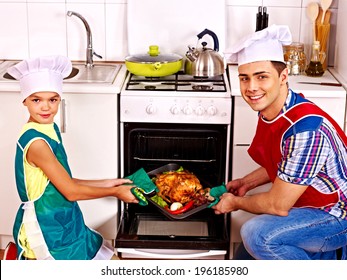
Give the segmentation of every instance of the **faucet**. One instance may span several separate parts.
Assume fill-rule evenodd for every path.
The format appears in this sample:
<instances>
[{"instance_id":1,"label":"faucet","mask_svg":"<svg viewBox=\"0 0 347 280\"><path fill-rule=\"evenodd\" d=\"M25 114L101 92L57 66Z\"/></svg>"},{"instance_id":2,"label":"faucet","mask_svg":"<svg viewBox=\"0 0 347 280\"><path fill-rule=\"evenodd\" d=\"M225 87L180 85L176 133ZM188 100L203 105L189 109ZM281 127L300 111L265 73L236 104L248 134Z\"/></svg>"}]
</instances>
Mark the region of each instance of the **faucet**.
<instances>
[{"instance_id":1,"label":"faucet","mask_svg":"<svg viewBox=\"0 0 347 280\"><path fill-rule=\"evenodd\" d=\"M86 59L86 67L91 68L93 67L93 57L94 55L100 58L102 58L103 57L97 54L93 51L92 40L92 33L89 25L85 18L77 12L69 11L67 13L67 16L71 17L73 15L77 17L82 21L85 26L87 34L87 40Z\"/></svg>"}]
</instances>

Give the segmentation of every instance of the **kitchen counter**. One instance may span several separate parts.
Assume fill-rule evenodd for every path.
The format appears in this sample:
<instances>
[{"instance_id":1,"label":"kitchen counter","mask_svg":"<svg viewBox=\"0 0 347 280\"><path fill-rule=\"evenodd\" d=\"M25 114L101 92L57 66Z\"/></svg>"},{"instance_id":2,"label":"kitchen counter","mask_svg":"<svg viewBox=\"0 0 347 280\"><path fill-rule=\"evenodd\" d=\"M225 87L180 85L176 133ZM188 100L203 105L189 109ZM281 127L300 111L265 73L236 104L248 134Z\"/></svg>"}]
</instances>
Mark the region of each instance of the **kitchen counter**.
<instances>
[{"instance_id":1,"label":"kitchen counter","mask_svg":"<svg viewBox=\"0 0 347 280\"><path fill-rule=\"evenodd\" d=\"M77 82L72 80L64 80L63 88L63 92L76 93L107 93L114 94L120 93L122 87L125 80L127 74L127 70L123 62L118 62L113 64L119 64L120 66L116 77L112 83L92 82ZM4 79L0 79L0 92L20 92L20 88L18 80ZM7 71L8 66L11 61L4 61L2 64L0 60L0 74L3 76Z\"/></svg>"},{"instance_id":2,"label":"kitchen counter","mask_svg":"<svg viewBox=\"0 0 347 280\"><path fill-rule=\"evenodd\" d=\"M307 84L301 84L297 82L320 82L339 83L331 73L330 70L327 70L322 77L309 77L305 75L289 76L289 86L293 91L303 93L307 98L331 97L346 97L346 91L343 86L327 86ZM237 65L228 65L229 73L230 85L232 92L232 96L241 96L238 76Z\"/></svg>"}]
</instances>

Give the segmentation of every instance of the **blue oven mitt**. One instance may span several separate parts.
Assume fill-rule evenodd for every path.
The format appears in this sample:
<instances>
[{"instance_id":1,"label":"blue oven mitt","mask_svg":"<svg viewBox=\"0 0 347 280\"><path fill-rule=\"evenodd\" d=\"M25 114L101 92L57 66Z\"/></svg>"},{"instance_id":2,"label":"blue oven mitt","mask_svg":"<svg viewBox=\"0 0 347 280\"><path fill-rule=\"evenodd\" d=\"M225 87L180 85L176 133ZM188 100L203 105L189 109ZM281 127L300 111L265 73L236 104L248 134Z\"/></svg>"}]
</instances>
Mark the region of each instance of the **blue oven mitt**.
<instances>
[{"instance_id":1,"label":"blue oven mitt","mask_svg":"<svg viewBox=\"0 0 347 280\"><path fill-rule=\"evenodd\" d=\"M131 189L132 194L138 199L140 205L143 206L149 205L147 200L143 195L143 193L148 194L149 194L153 192L158 192L159 190L149 177L143 168L141 168L134 173L124 178L128 178L134 182L132 184L136 186Z\"/></svg>"},{"instance_id":2,"label":"blue oven mitt","mask_svg":"<svg viewBox=\"0 0 347 280\"><path fill-rule=\"evenodd\" d=\"M220 196L221 196L228 191L227 190L225 184L223 184L223 185L211 188L210 191L210 196L214 197L216 199L209 204L208 208L210 208L215 205L220 201Z\"/></svg>"}]
</instances>

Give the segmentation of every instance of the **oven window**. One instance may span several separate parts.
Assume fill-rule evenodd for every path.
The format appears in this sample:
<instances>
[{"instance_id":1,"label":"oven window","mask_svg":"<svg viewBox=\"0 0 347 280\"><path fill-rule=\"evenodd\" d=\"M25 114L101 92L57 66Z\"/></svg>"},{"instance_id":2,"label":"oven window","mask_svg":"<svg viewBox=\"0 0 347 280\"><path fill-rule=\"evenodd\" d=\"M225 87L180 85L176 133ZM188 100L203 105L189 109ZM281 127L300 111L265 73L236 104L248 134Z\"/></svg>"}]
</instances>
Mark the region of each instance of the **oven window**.
<instances>
[{"instance_id":1,"label":"oven window","mask_svg":"<svg viewBox=\"0 0 347 280\"><path fill-rule=\"evenodd\" d=\"M128 205L127 215L124 221L127 226L126 232L131 236L136 236L140 239L155 238L183 238L187 237L206 238L215 238L221 235L224 227L224 215L215 215L212 209L205 209L185 219L174 220L166 217L156 211L156 209L150 205L144 207L134 204Z\"/></svg>"},{"instance_id":2,"label":"oven window","mask_svg":"<svg viewBox=\"0 0 347 280\"><path fill-rule=\"evenodd\" d=\"M171 135L151 135L147 133L140 132L135 135L134 159L141 161L147 160L168 161L174 161L178 160L180 161L209 162L216 162L217 158L216 147L217 149L218 136L203 134L195 137L193 136L183 134L179 136Z\"/></svg>"}]
</instances>

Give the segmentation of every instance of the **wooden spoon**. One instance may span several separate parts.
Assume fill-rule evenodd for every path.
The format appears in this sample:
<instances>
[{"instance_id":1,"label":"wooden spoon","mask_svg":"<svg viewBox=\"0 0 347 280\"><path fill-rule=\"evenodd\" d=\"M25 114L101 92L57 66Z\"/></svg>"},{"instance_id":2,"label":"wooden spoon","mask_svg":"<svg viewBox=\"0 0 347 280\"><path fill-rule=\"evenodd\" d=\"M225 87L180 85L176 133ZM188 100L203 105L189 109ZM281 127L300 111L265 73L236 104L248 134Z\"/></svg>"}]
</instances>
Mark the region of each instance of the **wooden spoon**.
<instances>
[{"instance_id":1,"label":"wooden spoon","mask_svg":"<svg viewBox=\"0 0 347 280\"><path fill-rule=\"evenodd\" d=\"M313 26L313 40L316 41L315 20L316 21L317 18L319 13L319 7L318 3L314 2L312 2L308 4L306 11L307 15L311 21Z\"/></svg>"},{"instance_id":2,"label":"wooden spoon","mask_svg":"<svg viewBox=\"0 0 347 280\"><path fill-rule=\"evenodd\" d=\"M323 12L322 18L321 20L321 24L325 23L324 22L326 11L328 10L332 3L332 0L321 0L321 5Z\"/></svg>"}]
</instances>

